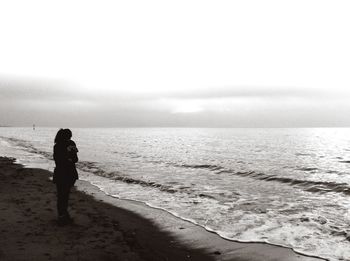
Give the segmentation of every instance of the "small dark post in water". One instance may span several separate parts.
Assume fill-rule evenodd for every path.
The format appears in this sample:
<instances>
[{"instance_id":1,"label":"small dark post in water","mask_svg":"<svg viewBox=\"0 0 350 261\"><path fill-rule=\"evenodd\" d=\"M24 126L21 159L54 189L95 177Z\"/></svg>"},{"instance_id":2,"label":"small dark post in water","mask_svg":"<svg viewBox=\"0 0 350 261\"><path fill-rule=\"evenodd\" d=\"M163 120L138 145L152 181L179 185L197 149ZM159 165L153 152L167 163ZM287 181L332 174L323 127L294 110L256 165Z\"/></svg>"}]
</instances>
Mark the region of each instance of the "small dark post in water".
<instances>
[{"instance_id":1,"label":"small dark post in water","mask_svg":"<svg viewBox=\"0 0 350 261\"><path fill-rule=\"evenodd\" d=\"M35 130L35 124L33 124L33 130Z\"/></svg>"}]
</instances>

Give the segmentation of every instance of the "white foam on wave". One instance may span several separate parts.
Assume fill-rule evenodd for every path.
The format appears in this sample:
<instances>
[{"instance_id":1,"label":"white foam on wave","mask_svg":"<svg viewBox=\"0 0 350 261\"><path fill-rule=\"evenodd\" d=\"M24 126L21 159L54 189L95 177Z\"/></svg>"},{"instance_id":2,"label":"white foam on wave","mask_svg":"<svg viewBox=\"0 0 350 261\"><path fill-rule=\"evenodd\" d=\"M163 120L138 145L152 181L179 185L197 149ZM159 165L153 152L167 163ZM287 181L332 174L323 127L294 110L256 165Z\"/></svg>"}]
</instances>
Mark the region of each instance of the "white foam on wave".
<instances>
[{"instance_id":1,"label":"white foam on wave","mask_svg":"<svg viewBox=\"0 0 350 261\"><path fill-rule=\"evenodd\" d=\"M291 249L295 252L299 254L311 257L315 257L320 258L327 260L337 260L323 255L317 255L313 252L303 251L305 250L295 247L287 242L285 244L281 243L277 243L269 240L257 239L259 236L253 232L247 232L245 238L245 239L235 237L230 233L221 230L217 230L209 226L204 225L196 220L192 218L186 217L175 211L171 210L168 208L159 206L158 204L145 201L139 199L135 199L135 197L124 197L119 194L115 193L115 191L121 188L125 188L125 184L94 175L86 172L84 172L81 176L84 181L86 181L95 186L109 196L124 200L131 200L137 202L142 203L152 208L161 210L167 212L176 217L202 227L208 231L214 233L227 240L238 242L247 243L264 243L277 246ZM128 184L126 189L132 191L134 186L136 191L140 192L140 189L143 189L142 186L135 184ZM293 234L296 232L294 227L290 227L284 231L287 234ZM267 229L273 225L267 223L263 226ZM298 230L300 231L306 230L305 227ZM115 189L107 189L113 187Z\"/></svg>"},{"instance_id":2,"label":"white foam on wave","mask_svg":"<svg viewBox=\"0 0 350 261\"><path fill-rule=\"evenodd\" d=\"M333 259L330 257L323 257L320 255L315 255L314 253L305 251L296 247L294 247L289 244L278 244L274 242L270 242L269 240L256 240L252 232L250 239L241 239L233 237L228 233L224 231L214 229L208 226L203 225L199 222L191 218L185 217L178 213L163 207L158 206L157 204L153 204L148 202L131 198L121 197L120 195L106 192L105 185L101 185L105 182L95 182L88 179L83 179L86 181L95 186L102 191L107 195L123 200L131 200L137 202L142 203L152 208L161 210L165 211L178 218L199 226L202 227L209 232L214 233L227 240L244 243L264 243L280 247L291 249L295 252L301 255L312 257L319 258L326 260L332 260L336 261L338 259ZM291 228L289 232L293 231ZM137 184L133 186L138 186ZM288 231L285 232L288 233Z\"/></svg>"}]
</instances>

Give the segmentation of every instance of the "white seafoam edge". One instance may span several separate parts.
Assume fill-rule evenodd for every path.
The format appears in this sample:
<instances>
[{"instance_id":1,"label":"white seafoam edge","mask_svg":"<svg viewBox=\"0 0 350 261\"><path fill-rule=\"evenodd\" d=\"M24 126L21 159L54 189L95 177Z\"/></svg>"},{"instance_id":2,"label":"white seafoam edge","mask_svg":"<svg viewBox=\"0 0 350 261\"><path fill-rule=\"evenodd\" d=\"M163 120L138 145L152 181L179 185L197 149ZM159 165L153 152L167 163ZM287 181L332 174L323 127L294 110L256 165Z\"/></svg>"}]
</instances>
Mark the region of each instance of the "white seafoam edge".
<instances>
[{"instance_id":1,"label":"white seafoam edge","mask_svg":"<svg viewBox=\"0 0 350 261\"><path fill-rule=\"evenodd\" d=\"M317 258L325 260L336 261L336 259L333 260L307 252L297 250L287 245L270 243L268 240L255 241L251 240L241 240L233 238L226 236L226 232L222 231L215 230L207 226L203 226L193 219L184 217L179 214L175 212L144 201L121 197L118 195L109 193L105 190L103 186L99 185L99 182L95 182L91 180L82 178L80 179L96 187L106 195L122 200L127 200L143 204L151 208L161 210L166 212L180 219L191 223L198 226L202 227L209 232L214 233L218 235L222 238L230 241L242 243L263 243L271 245L285 248L293 250L295 253L309 257ZM111 181L110 180L106 178L93 175L98 179L105 181ZM112 181L113 183L116 181Z\"/></svg>"}]
</instances>

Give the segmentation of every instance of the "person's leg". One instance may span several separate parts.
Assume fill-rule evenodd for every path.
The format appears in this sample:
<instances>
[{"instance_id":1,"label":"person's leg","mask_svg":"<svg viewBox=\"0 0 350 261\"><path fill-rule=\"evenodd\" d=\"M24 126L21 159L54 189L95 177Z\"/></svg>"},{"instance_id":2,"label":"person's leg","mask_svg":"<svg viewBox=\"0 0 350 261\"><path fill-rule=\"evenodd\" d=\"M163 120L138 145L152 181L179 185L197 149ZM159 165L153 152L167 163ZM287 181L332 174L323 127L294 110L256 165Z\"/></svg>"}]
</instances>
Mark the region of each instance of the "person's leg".
<instances>
[{"instance_id":1,"label":"person's leg","mask_svg":"<svg viewBox=\"0 0 350 261\"><path fill-rule=\"evenodd\" d=\"M64 215L65 214L64 203L64 185L61 183L56 183L57 193L57 209L58 215L59 217Z\"/></svg>"},{"instance_id":2,"label":"person's leg","mask_svg":"<svg viewBox=\"0 0 350 261\"><path fill-rule=\"evenodd\" d=\"M59 219L59 221L61 221L65 222L70 220L69 214L68 211L68 205L69 195L71 187L70 185L62 183L57 183L57 207Z\"/></svg>"}]
</instances>

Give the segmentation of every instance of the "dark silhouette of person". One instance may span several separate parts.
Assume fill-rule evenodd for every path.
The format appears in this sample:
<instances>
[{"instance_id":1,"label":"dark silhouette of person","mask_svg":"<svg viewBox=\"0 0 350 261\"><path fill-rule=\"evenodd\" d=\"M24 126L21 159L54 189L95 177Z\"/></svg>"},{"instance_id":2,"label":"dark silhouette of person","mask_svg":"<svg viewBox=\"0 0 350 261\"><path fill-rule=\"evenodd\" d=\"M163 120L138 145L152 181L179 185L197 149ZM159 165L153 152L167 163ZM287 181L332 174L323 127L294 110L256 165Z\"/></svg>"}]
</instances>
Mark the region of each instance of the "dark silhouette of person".
<instances>
[{"instance_id":1,"label":"dark silhouette of person","mask_svg":"<svg viewBox=\"0 0 350 261\"><path fill-rule=\"evenodd\" d=\"M56 185L57 189L57 200L58 222L59 225L64 225L72 223L73 221L68 212L68 204L69 196L71 189L74 185L78 177L78 173L75 166L75 163L78 162L78 158L77 154L78 150L74 141L71 140L72 134L71 130L67 129L60 129L57 133L54 142L55 142L53 155L56 166L54 170L53 181Z\"/></svg>"}]
</instances>

